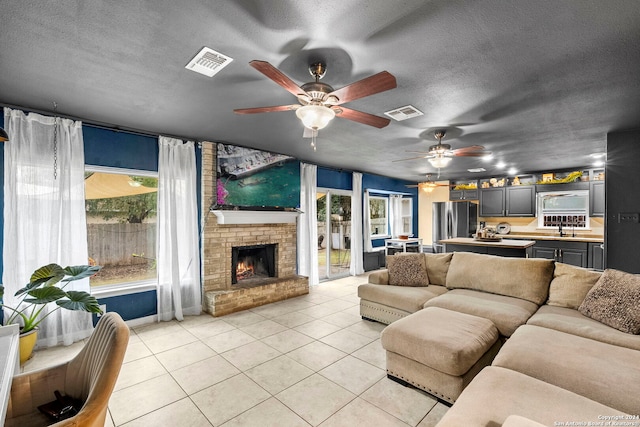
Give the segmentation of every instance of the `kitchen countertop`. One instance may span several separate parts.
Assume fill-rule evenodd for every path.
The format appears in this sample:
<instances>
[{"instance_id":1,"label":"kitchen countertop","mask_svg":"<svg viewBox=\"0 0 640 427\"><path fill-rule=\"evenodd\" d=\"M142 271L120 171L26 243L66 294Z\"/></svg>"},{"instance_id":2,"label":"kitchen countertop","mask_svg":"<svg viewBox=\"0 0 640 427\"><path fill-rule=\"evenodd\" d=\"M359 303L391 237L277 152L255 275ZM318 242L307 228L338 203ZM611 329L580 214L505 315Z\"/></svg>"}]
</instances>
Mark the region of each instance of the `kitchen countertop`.
<instances>
[{"instance_id":1,"label":"kitchen countertop","mask_svg":"<svg viewBox=\"0 0 640 427\"><path fill-rule=\"evenodd\" d=\"M472 246L485 246L505 248L525 249L534 245L537 242L530 240L519 240L502 238L502 241L486 241L476 240L473 238L452 238L448 239L439 240L438 243L445 244L469 245Z\"/></svg>"},{"instance_id":2,"label":"kitchen countertop","mask_svg":"<svg viewBox=\"0 0 640 427\"><path fill-rule=\"evenodd\" d=\"M555 235L545 234L535 234L515 233L511 233L502 235L503 238L516 239L541 240L565 241L582 242L588 242L603 243L605 239L601 236L580 236L572 237L569 231L569 235L561 237L556 233Z\"/></svg>"}]
</instances>

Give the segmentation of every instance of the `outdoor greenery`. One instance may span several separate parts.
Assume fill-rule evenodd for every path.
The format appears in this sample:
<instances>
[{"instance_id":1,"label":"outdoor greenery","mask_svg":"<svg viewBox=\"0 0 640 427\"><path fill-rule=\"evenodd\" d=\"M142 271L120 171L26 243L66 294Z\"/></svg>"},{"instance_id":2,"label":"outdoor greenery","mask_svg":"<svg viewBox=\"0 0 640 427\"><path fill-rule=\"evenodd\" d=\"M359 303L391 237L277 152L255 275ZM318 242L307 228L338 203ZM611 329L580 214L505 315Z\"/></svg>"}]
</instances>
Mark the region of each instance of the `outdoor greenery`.
<instances>
[{"instance_id":1,"label":"outdoor greenery","mask_svg":"<svg viewBox=\"0 0 640 427\"><path fill-rule=\"evenodd\" d=\"M156 215L157 197L157 192L143 194L100 199L86 200L87 212L101 216L105 220L117 219L120 223L141 223L147 218ZM152 188L157 188L157 178L153 177L149 177L129 176L131 180L140 183L141 186ZM87 173L85 179L92 174Z\"/></svg>"}]
</instances>

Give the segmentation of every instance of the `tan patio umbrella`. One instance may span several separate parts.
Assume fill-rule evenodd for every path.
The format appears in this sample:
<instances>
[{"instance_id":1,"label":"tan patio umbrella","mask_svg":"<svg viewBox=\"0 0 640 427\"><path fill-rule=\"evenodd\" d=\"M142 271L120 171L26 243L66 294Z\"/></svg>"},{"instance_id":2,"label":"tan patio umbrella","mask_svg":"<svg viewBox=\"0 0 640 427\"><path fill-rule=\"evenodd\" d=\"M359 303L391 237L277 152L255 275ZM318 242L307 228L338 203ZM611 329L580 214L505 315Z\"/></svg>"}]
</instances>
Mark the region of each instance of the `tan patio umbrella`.
<instances>
[{"instance_id":1,"label":"tan patio umbrella","mask_svg":"<svg viewBox=\"0 0 640 427\"><path fill-rule=\"evenodd\" d=\"M85 199L87 200L120 197L157 192L157 188L146 187L135 181L127 175L122 174L102 173L97 172L85 179Z\"/></svg>"}]
</instances>

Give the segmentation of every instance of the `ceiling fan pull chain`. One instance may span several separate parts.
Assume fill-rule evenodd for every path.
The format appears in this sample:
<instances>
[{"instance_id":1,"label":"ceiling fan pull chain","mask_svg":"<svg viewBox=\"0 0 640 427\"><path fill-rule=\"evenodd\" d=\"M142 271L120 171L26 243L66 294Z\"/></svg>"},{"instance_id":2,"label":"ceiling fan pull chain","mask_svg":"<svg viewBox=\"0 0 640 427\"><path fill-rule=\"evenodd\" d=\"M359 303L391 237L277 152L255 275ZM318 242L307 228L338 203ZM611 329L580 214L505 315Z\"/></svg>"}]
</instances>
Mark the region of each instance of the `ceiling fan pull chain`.
<instances>
[{"instance_id":1,"label":"ceiling fan pull chain","mask_svg":"<svg viewBox=\"0 0 640 427\"><path fill-rule=\"evenodd\" d=\"M54 125L53 148L53 161L54 159L53 166L54 170L53 172L54 180L58 179L57 178L57 144L58 122L58 117L54 117ZM53 105L54 115L57 111L57 104L54 100Z\"/></svg>"},{"instance_id":2,"label":"ceiling fan pull chain","mask_svg":"<svg viewBox=\"0 0 640 427\"><path fill-rule=\"evenodd\" d=\"M312 147L314 152L316 151L317 147L316 143L316 139L318 131L316 129L312 129L311 146Z\"/></svg>"}]
</instances>

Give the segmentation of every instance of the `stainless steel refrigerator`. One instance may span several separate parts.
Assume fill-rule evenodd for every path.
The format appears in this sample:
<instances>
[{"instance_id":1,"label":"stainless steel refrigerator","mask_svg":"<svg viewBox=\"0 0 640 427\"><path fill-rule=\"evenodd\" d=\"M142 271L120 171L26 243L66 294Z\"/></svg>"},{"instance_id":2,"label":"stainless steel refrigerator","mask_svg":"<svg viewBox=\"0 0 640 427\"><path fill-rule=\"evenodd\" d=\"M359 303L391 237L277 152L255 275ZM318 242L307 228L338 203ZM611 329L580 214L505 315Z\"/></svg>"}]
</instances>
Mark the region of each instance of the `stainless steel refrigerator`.
<instances>
[{"instance_id":1,"label":"stainless steel refrigerator","mask_svg":"<svg viewBox=\"0 0 640 427\"><path fill-rule=\"evenodd\" d=\"M439 240L457 237L471 237L477 230L477 204L466 201L458 202L434 202L432 207L433 211L433 217L432 233L433 241L432 245L433 251L437 253L444 252L444 245L438 243Z\"/></svg>"}]
</instances>

